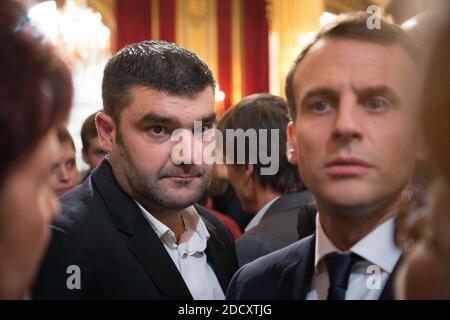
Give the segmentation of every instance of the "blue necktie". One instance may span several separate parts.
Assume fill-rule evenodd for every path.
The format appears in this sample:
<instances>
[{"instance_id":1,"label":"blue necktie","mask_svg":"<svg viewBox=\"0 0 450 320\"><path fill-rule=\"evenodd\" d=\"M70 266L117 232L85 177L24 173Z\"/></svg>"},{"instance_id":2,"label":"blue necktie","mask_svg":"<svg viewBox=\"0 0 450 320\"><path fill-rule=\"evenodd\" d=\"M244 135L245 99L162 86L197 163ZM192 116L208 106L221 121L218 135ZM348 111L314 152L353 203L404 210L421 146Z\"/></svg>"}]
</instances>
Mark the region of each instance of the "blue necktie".
<instances>
[{"instance_id":1,"label":"blue necktie","mask_svg":"<svg viewBox=\"0 0 450 320\"><path fill-rule=\"evenodd\" d=\"M354 263L358 261L362 260L361 257L351 252L347 253L339 253L335 252L327 255L324 258L327 268L329 276L330 284L327 300L345 300L345 296L348 285L349 278L351 269Z\"/></svg>"}]
</instances>

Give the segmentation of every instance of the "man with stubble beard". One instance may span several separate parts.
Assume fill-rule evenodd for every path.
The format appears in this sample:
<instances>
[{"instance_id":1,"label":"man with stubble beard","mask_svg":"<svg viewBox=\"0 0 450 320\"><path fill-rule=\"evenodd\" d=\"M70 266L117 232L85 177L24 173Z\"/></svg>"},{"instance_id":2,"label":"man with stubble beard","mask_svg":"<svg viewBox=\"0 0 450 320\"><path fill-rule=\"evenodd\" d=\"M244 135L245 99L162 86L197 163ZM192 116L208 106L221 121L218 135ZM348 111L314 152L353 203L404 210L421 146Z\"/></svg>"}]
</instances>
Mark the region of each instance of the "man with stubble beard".
<instances>
[{"instance_id":1,"label":"man with stubble beard","mask_svg":"<svg viewBox=\"0 0 450 320\"><path fill-rule=\"evenodd\" d=\"M161 41L144 41L126 47L113 56L105 68L102 89L104 111L97 114L96 123L101 144L108 156L84 183L61 198L63 215L54 223L52 244L34 289L34 299L223 299L228 284L237 267L237 263L233 241L225 226L204 208L195 204L204 192L210 179L212 166L204 163L193 164L196 153L201 153L211 143L193 134L195 121L202 121L202 130L208 130L215 123L214 102L215 81L209 68L194 54L178 46ZM191 134L196 141L193 148L183 151L179 159L173 159L172 152L177 142L171 139L173 131L181 129Z\"/></svg>"}]
</instances>

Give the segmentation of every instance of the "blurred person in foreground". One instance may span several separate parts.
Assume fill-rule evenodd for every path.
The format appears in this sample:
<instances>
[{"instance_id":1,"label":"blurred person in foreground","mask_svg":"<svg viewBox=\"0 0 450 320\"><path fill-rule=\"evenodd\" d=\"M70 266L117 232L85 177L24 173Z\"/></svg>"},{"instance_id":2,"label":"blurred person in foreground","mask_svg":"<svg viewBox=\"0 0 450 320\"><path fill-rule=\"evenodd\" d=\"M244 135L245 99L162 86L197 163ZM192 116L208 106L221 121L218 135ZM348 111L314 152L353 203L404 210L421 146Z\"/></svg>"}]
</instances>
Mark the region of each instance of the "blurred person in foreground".
<instances>
[{"instance_id":1,"label":"blurred person in foreground","mask_svg":"<svg viewBox=\"0 0 450 320\"><path fill-rule=\"evenodd\" d=\"M449 19L438 33L436 44L432 50L429 67L426 73L422 102L422 118L425 138L434 160L433 167L438 169L438 173L429 193L427 206L414 216L409 213L403 219L405 226L399 230L397 237L398 242L408 248L396 279L396 289L397 297L401 299L450 299L450 157L450 128L449 124L450 116L450 41L450 24Z\"/></svg>"},{"instance_id":2,"label":"blurred person in foreground","mask_svg":"<svg viewBox=\"0 0 450 320\"><path fill-rule=\"evenodd\" d=\"M425 74L430 61L434 45L436 44L436 38L439 34L440 29L444 24L447 16L442 12L435 10L430 10L413 17L405 22L401 26L408 34L417 45L421 56L421 62L419 70L418 78L425 79ZM432 155L427 151L424 158L419 160L416 165L416 169L413 178L411 192L410 196L414 197L414 201L416 208L409 208L414 211L425 204L427 194L430 188L430 183L433 179L436 173L436 166L433 164ZM420 140L424 139L423 134L420 134ZM425 141L421 142L425 145Z\"/></svg>"},{"instance_id":3,"label":"blurred person in foreground","mask_svg":"<svg viewBox=\"0 0 450 320\"><path fill-rule=\"evenodd\" d=\"M56 135L56 127L66 121L70 109L72 97L72 84L69 70L63 62L28 23L24 9L16 1L2 0L0 4L0 152L0 248L0 299L23 299L29 297L29 290L49 240L49 224L59 211L59 205L50 184L51 167L58 155L58 143Z\"/></svg>"}]
</instances>

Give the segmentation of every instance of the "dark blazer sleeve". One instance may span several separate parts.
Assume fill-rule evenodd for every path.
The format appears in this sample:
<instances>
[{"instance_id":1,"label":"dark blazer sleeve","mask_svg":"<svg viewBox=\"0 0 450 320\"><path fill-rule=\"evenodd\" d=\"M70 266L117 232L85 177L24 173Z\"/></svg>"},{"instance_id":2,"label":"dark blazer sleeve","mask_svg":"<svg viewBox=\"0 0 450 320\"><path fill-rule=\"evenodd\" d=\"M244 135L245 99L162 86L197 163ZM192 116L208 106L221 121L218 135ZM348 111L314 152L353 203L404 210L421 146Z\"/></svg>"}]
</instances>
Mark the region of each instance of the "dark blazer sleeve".
<instances>
[{"instance_id":1,"label":"dark blazer sleeve","mask_svg":"<svg viewBox=\"0 0 450 320\"><path fill-rule=\"evenodd\" d=\"M88 284L92 272L89 254L80 250L79 241L75 241L63 230L57 227L52 227L52 237L47 254L43 262L39 273L32 289L32 299L87 299L92 298L92 293L87 289L95 287Z\"/></svg>"},{"instance_id":2,"label":"dark blazer sleeve","mask_svg":"<svg viewBox=\"0 0 450 320\"><path fill-rule=\"evenodd\" d=\"M273 251L273 249L269 246L267 244L262 238L248 233L245 237L238 238L235 243L236 243L236 249L238 258L239 266L242 266L252 261Z\"/></svg>"},{"instance_id":3,"label":"dark blazer sleeve","mask_svg":"<svg viewBox=\"0 0 450 320\"><path fill-rule=\"evenodd\" d=\"M96 266L100 260L101 250L98 245L102 236L97 223L93 222L91 207L88 200L92 198L92 189L89 181L85 181L84 186L79 186L74 190L60 197L62 212L52 224L52 236L47 253L42 263L32 288L32 299L96 299L99 295L93 290L98 290L97 283L93 283L99 277L95 274Z\"/></svg>"},{"instance_id":4,"label":"dark blazer sleeve","mask_svg":"<svg viewBox=\"0 0 450 320\"><path fill-rule=\"evenodd\" d=\"M273 259L273 253L272 253L249 263L240 268L237 273L233 276L226 295L226 300L270 300L277 299L277 289L280 283L279 275L274 272L273 265L275 261Z\"/></svg>"},{"instance_id":5,"label":"dark blazer sleeve","mask_svg":"<svg viewBox=\"0 0 450 320\"><path fill-rule=\"evenodd\" d=\"M232 278L226 297L229 300L273 300L300 299L298 293L303 293L303 285L309 283L311 271L313 270L313 265L314 257L312 256L315 240L315 236L310 236L281 249L275 251L257 259L241 267L237 273Z\"/></svg>"}]
</instances>

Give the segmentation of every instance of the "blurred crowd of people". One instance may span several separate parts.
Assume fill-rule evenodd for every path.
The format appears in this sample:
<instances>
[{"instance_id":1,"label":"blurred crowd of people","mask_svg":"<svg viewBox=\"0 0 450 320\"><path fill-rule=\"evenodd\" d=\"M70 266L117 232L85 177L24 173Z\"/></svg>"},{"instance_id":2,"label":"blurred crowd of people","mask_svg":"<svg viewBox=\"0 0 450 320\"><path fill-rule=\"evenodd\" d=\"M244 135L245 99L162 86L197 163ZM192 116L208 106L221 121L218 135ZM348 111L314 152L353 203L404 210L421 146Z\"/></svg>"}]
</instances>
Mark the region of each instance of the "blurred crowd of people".
<instances>
[{"instance_id":1,"label":"blurred crowd of people","mask_svg":"<svg viewBox=\"0 0 450 320\"><path fill-rule=\"evenodd\" d=\"M344 14L324 27L294 61L286 80L286 99L263 92L245 97L218 120L214 111L215 80L209 67L189 50L164 41L152 40L131 44L115 54L105 67L102 88L103 108L88 117L81 128L82 158L90 166L86 172L78 172L74 142L66 127L73 101L73 85L70 70L52 45L29 24L25 8L15 0L0 1L0 251L0 299L331 299L450 299L450 40L450 17L447 12L428 12L415 17L400 26L382 19L380 30L367 28L368 13ZM195 121L201 121L204 132L215 128L225 136L223 164L191 162L215 141L205 139L179 154L178 163L174 163L172 133L179 129L193 130ZM225 134L228 129L271 133L258 136L256 146L264 145L278 160L278 173L266 176L267 159L252 155L254 144ZM246 155L240 160L236 147Z\"/></svg>"}]
</instances>

